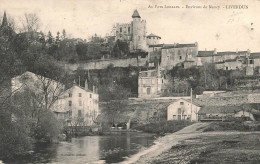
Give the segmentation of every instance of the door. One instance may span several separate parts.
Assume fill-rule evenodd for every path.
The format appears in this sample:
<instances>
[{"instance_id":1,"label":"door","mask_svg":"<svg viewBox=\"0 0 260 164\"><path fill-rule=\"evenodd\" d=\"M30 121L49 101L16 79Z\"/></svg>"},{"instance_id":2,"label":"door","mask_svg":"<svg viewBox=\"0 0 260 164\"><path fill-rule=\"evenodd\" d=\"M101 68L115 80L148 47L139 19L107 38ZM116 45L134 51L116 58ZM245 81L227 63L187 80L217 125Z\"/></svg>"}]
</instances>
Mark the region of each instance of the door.
<instances>
[{"instance_id":1,"label":"door","mask_svg":"<svg viewBox=\"0 0 260 164\"><path fill-rule=\"evenodd\" d=\"M151 89L152 88L147 88L147 95L150 95Z\"/></svg>"}]
</instances>

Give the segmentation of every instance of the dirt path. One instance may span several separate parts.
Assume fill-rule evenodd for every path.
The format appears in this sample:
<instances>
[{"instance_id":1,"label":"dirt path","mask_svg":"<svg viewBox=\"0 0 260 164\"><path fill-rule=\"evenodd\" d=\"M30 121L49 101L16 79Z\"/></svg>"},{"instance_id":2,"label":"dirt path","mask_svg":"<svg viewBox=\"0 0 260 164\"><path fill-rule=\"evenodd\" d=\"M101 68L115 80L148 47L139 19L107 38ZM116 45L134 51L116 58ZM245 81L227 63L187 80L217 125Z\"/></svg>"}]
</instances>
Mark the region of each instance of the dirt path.
<instances>
[{"instance_id":1,"label":"dirt path","mask_svg":"<svg viewBox=\"0 0 260 164\"><path fill-rule=\"evenodd\" d=\"M172 146L176 145L182 141L186 140L187 139L194 138L202 136L213 136L224 135L245 134L258 133L260 136L260 132L249 132L229 131L208 132L205 132L202 133L203 129L209 125L209 123L196 123L183 129L177 132L170 134L167 135L156 140L154 145L149 148L138 153L129 158L125 161L121 162L123 164L135 163L139 164L150 163L158 156L162 153L170 149L171 149Z\"/></svg>"},{"instance_id":2,"label":"dirt path","mask_svg":"<svg viewBox=\"0 0 260 164\"><path fill-rule=\"evenodd\" d=\"M168 150L173 146L179 143L179 141L190 138L198 136L200 133L201 135L201 130L196 130L198 129L202 129L208 125L208 123L196 123L192 125L187 127L179 131L165 136L156 140L154 145L147 149L138 153L135 155L129 158L128 160L121 162L122 164L137 163L149 163L149 161L153 158L151 157L155 157L159 155L163 152Z\"/></svg>"}]
</instances>

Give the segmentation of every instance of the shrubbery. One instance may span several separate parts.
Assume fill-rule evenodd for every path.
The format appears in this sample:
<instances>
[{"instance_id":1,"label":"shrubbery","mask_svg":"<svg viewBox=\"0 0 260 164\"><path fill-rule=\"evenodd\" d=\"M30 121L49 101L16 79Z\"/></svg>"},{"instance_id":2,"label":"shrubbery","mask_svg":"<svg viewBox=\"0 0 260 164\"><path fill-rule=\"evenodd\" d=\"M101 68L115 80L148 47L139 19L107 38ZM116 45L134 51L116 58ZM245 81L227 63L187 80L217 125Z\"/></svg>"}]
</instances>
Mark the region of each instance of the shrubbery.
<instances>
[{"instance_id":1,"label":"shrubbery","mask_svg":"<svg viewBox=\"0 0 260 164\"><path fill-rule=\"evenodd\" d=\"M140 126L133 127L134 129L144 131L142 132L153 133L159 134L172 133L178 131L182 129L187 126L191 125L194 122L187 121L181 120L183 121L172 120L174 121L165 121L155 122L143 125L138 125Z\"/></svg>"},{"instance_id":2,"label":"shrubbery","mask_svg":"<svg viewBox=\"0 0 260 164\"><path fill-rule=\"evenodd\" d=\"M13 158L18 155L23 155L27 153L32 147L33 140L30 136L30 130L27 123L23 120L18 120L15 122L5 121L1 120L0 123L0 158L6 158L10 159Z\"/></svg>"},{"instance_id":3,"label":"shrubbery","mask_svg":"<svg viewBox=\"0 0 260 164\"><path fill-rule=\"evenodd\" d=\"M234 121L232 122L215 122L211 123L208 127L203 130L203 132L214 131L228 131L232 130L239 131L259 131L260 129L260 125L252 126L246 125L245 122L241 121Z\"/></svg>"}]
</instances>

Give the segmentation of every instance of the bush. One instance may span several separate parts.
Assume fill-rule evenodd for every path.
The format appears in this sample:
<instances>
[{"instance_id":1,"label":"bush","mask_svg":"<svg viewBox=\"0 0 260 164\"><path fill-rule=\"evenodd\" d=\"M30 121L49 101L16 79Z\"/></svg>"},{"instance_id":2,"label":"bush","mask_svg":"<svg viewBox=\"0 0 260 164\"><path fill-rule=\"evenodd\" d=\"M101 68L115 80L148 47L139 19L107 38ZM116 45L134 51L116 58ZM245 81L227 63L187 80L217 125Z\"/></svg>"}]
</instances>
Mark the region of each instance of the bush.
<instances>
[{"instance_id":1,"label":"bush","mask_svg":"<svg viewBox=\"0 0 260 164\"><path fill-rule=\"evenodd\" d=\"M192 124L192 122L188 121L177 121L173 120L175 121L163 121L151 123L143 125L138 126L133 129L144 131L142 132L153 133L159 134L172 133L178 131L187 126Z\"/></svg>"},{"instance_id":2,"label":"bush","mask_svg":"<svg viewBox=\"0 0 260 164\"><path fill-rule=\"evenodd\" d=\"M11 159L18 155L25 155L28 151L32 149L32 138L29 137L30 130L27 125L25 120L20 119L22 120L17 120L16 122L6 121L3 122L1 119L0 124L0 158L7 159Z\"/></svg>"},{"instance_id":3,"label":"bush","mask_svg":"<svg viewBox=\"0 0 260 164\"><path fill-rule=\"evenodd\" d=\"M51 142L56 139L58 138L58 136L61 132L62 128L62 124L55 118L54 114L50 111L44 111L41 115L38 125L35 129L35 131L34 135L35 139L39 140L40 141L44 141Z\"/></svg>"},{"instance_id":4,"label":"bush","mask_svg":"<svg viewBox=\"0 0 260 164\"><path fill-rule=\"evenodd\" d=\"M244 122L239 120L238 121L228 122L214 122L209 125L210 126L206 128L202 131L204 132L211 131L225 131L230 130L243 131L247 131L251 130L249 126L244 124Z\"/></svg>"}]
</instances>

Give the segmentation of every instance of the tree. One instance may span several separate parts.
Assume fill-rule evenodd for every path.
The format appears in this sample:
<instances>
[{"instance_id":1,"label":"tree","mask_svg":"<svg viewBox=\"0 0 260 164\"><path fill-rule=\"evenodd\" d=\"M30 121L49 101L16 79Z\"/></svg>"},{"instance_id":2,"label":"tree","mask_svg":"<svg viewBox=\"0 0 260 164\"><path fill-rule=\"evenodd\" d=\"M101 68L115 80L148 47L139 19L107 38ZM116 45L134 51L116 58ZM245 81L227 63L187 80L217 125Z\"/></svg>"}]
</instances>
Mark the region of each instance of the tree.
<instances>
[{"instance_id":1,"label":"tree","mask_svg":"<svg viewBox=\"0 0 260 164\"><path fill-rule=\"evenodd\" d=\"M35 13L25 13L24 16L24 18L21 18L22 27L21 31L24 32L35 32L39 30L40 24L40 20L39 16Z\"/></svg>"},{"instance_id":2,"label":"tree","mask_svg":"<svg viewBox=\"0 0 260 164\"><path fill-rule=\"evenodd\" d=\"M86 60L87 58L86 54L87 55L88 48L87 44L83 43L78 43L76 46L76 51L78 55L80 61L81 60Z\"/></svg>"},{"instance_id":3,"label":"tree","mask_svg":"<svg viewBox=\"0 0 260 164\"><path fill-rule=\"evenodd\" d=\"M56 45L60 45L59 44L61 40L60 39L60 35L59 37L60 33L58 30L55 42Z\"/></svg>"},{"instance_id":4,"label":"tree","mask_svg":"<svg viewBox=\"0 0 260 164\"><path fill-rule=\"evenodd\" d=\"M66 37L66 33L65 29L63 29L61 38L62 40L66 39L67 35Z\"/></svg>"},{"instance_id":5,"label":"tree","mask_svg":"<svg viewBox=\"0 0 260 164\"><path fill-rule=\"evenodd\" d=\"M53 40L54 40L52 35L50 31L49 30L47 37L47 42L50 46L51 45L53 44Z\"/></svg>"}]
</instances>

